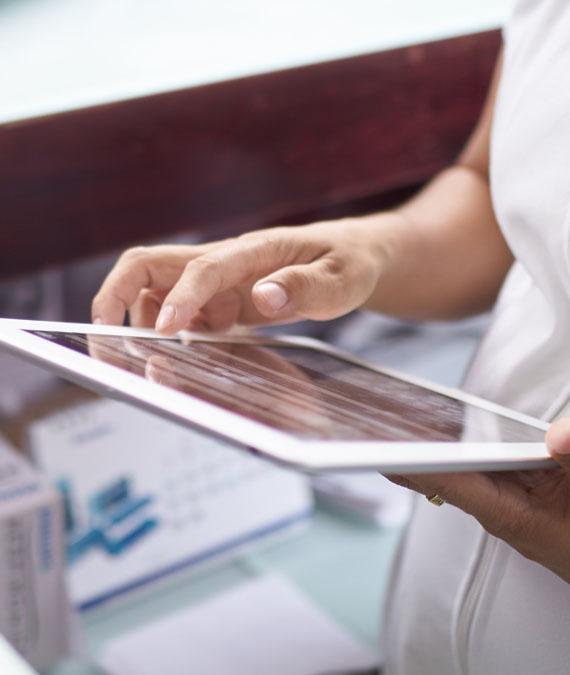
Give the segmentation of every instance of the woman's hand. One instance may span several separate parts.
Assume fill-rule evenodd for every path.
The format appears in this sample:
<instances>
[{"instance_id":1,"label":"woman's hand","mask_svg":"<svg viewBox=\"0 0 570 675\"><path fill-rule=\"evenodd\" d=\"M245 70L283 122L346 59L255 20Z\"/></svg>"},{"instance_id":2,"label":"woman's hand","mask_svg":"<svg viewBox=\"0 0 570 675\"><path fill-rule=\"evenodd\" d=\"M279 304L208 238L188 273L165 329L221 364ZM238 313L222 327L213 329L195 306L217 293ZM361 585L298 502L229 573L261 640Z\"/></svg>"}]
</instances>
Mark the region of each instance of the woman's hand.
<instances>
[{"instance_id":1,"label":"woman's hand","mask_svg":"<svg viewBox=\"0 0 570 675\"><path fill-rule=\"evenodd\" d=\"M103 284L93 302L92 313L94 321L111 324L122 324L128 310L132 326L153 326L166 335L182 329L223 331L236 324L248 325L292 322L302 319L326 320L340 316L362 305L372 293L378 282L390 237L382 234L396 223L396 216L387 215L373 218L352 219L295 227L281 227L249 233L237 238L197 246L162 246L133 248L123 254Z\"/></svg>"},{"instance_id":2,"label":"woman's hand","mask_svg":"<svg viewBox=\"0 0 570 675\"><path fill-rule=\"evenodd\" d=\"M489 533L504 540L526 557L543 565L570 584L570 419L566 418L553 423L545 437L552 457L560 465L550 470L484 473L459 473L399 476L388 476L394 482L428 496L437 494L451 504L474 516Z\"/></svg>"}]
</instances>

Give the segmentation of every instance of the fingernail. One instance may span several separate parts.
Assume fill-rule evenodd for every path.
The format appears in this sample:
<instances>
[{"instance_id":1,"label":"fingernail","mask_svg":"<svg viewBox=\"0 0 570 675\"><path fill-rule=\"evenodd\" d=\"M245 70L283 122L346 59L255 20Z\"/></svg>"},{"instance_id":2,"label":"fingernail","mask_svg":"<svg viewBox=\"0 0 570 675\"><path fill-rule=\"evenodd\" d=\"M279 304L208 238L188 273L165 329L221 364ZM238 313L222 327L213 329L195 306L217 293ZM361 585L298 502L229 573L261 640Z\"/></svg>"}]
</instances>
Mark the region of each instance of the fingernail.
<instances>
[{"instance_id":1,"label":"fingernail","mask_svg":"<svg viewBox=\"0 0 570 675\"><path fill-rule=\"evenodd\" d=\"M101 318L99 317L95 317L92 321L92 322L94 325L98 325L103 324L103 322Z\"/></svg>"},{"instance_id":2,"label":"fingernail","mask_svg":"<svg viewBox=\"0 0 570 675\"><path fill-rule=\"evenodd\" d=\"M263 300L270 308L273 312L277 312L284 308L287 303L288 303L289 299L287 294L283 287L274 282L265 282L256 287L256 292L263 296Z\"/></svg>"},{"instance_id":3,"label":"fingernail","mask_svg":"<svg viewBox=\"0 0 570 675\"><path fill-rule=\"evenodd\" d=\"M156 322L156 331L163 331L165 330L174 323L176 316L176 308L172 305L169 304L162 307Z\"/></svg>"}]
</instances>

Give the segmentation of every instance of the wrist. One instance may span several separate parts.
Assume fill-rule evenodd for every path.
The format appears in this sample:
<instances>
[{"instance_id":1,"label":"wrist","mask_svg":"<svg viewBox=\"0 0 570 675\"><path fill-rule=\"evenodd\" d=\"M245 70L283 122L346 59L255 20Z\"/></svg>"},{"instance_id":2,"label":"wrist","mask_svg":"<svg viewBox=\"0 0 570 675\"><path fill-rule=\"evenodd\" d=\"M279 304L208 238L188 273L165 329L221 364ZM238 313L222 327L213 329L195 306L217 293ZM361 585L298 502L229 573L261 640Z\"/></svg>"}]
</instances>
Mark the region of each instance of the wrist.
<instances>
[{"instance_id":1,"label":"wrist","mask_svg":"<svg viewBox=\"0 0 570 675\"><path fill-rule=\"evenodd\" d=\"M375 261L376 275L376 284L366 300L361 308L390 313L394 310L392 306L397 299L390 289L398 284L398 279L404 273L408 262L412 259L409 232L409 224L405 216L398 211L389 211L359 218L359 227L363 230L369 251Z\"/></svg>"}]
</instances>

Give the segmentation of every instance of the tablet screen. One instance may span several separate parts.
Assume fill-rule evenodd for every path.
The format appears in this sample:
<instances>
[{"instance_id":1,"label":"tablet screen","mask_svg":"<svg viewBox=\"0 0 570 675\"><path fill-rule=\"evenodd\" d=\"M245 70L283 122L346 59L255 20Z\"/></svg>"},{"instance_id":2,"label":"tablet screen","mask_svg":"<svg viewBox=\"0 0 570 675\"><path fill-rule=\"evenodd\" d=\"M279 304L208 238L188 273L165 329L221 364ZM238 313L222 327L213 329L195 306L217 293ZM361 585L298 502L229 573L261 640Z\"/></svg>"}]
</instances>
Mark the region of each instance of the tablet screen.
<instances>
[{"instance_id":1,"label":"tablet screen","mask_svg":"<svg viewBox=\"0 0 570 675\"><path fill-rule=\"evenodd\" d=\"M367 441L470 441L542 442L545 432L526 424L389 375L378 372L317 349L293 346L262 346L251 344L168 340L39 331L30 331L35 335L77 351L269 426L307 439Z\"/></svg>"}]
</instances>

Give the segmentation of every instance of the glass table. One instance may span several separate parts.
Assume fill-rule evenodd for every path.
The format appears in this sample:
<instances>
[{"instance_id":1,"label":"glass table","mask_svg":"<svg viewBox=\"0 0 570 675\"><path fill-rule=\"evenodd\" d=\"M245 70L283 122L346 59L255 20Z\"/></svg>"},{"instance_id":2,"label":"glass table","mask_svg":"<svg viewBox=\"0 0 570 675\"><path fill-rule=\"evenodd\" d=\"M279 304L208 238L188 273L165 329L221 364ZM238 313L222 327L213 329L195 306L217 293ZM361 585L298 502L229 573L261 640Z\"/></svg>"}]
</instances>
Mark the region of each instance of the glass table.
<instances>
[{"instance_id":1,"label":"glass table","mask_svg":"<svg viewBox=\"0 0 570 675\"><path fill-rule=\"evenodd\" d=\"M83 614L79 619L86 646L86 658L76 662L63 664L49 675L98 675L101 671L89 663L106 642L151 620L156 620L182 608L191 606L259 575L274 573L282 574L359 641L375 649L381 629L381 607L387 584L391 562L401 531L397 528L384 529L317 507L314 517L299 531L290 533L283 538L270 540L235 558L205 570L179 574L113 604Z\"/></svg>"}]
</instances>

